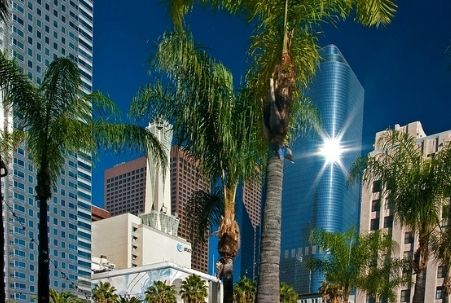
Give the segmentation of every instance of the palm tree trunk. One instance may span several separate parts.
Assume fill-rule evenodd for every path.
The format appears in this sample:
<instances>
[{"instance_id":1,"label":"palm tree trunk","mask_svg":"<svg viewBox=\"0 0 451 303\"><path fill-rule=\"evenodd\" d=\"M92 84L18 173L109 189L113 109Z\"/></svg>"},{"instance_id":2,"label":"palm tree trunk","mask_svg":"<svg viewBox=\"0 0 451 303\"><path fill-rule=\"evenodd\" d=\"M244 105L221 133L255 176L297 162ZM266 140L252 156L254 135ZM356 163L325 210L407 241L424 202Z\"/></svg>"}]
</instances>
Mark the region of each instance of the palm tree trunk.
<instances>
[{"instance_id":1,"label":"palm tree trunk","mask_svg":"<svg viewBox=\"0 0 451 303\"><path fill-rule=\"evenodd\" d=\"M218 232L219 242L218 249L221 257L220 261L221 263L220 278L222 279L224 288L223 303L233 303L233 259L236 255L239 249L240 242L239 239L239 228L235 218L235 198L237 185L234 184L230 186L224 186L225 212Z\"/></svg>"},{"instance_id":2,"label":"palm tree trunk","mask_svg":"<svg viewBox=\"0 0 451 303\"><path fill-rule=\"evenodd\" d=\"M414 269L416 274L416 278L413 298L412 303L424 303L426 280L426 268L428 260L429 251L429 240L428 236L421 236L428 233L423 232L422 234L420 231L419 242L419 247L415 253L414 260Z\"/></svg>"},{"instance_id":3,"label":"palm tree trunk","mask_svg":"<svg viewBox=\"0 0 451 303\"><path fill-rule=\"evenodd\" d=\"M39 235L38 258L38 303L49 303L49 292L50 278L49 265L50 261L49 256L49 248L48 225L47 217L48 209L48 201L51 195L50 176L46 163L42 163L38 172L36 189L39 203Z\"/></svg>"},{"instance_id":4,"label":"palm tree trunk","mask_svg":"<svg viewBox=\"0 0 451 303\"><path fill-rule=\"evenodd\" d=\"M416 276L415 286L414 290L414 294L412 303L422 303L424 302L425 290L425 282L426 284L425 275L425 270L421 270L423 271L417 273Z\"/></svg>"},{"instance_id":5,"label":"palm tree trunk","mask_svg":"<svg viewBox=\"0 0 451 303\"><path fill-rule=\"evenodd\" d=\"M261 254L259 280L257 292L257 303L270 303L279 302L280 298L279 263L280 259L281 223L281 199L283 175L283 160L280 159L277 153L278 146L273 145L271 148L271 153L268 160L266 182L266 196L264 205L262 239L261 240Z\"/></svg>"}]
</instances>

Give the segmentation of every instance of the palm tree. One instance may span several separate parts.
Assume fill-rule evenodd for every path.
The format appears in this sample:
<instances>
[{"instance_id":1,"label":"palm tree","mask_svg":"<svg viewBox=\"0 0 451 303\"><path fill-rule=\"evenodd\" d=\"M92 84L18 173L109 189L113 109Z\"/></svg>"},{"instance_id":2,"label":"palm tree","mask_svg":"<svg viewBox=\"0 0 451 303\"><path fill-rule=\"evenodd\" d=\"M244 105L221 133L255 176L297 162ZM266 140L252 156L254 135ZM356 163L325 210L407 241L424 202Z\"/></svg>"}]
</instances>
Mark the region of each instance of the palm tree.
<instances>
[{"instance_id":1,"label":"palm tree","mask_svg":"<svg viewBox=\"0 0 451 303\"><path fill-rule=\"evenodd\" d=\"M377 299L392 300L395 298L394 289L406 281L401 278L402 262L392 257L396 245L389 236L378 231L367 235L359 235L352 230L342 233L335 233L323 231L316 231L312 233L311 238L312 245L317 245L323 251L328 253L313 256L308 262L308 266L312 269L317 270L323 273L325 277L325 281L321 285L320 292L323 298L327 302L348 302L349 295L353 289L359 289L365 291L371 296Z\"/></svg>"},{"instance_id":2,"label":"palm tree","mask_svg":"<svg viewBox=\"0 0 451 303\"><path fill-rule=\"evenodd\" d=\"M145 292L145 302L150 303L176 303L176 297L177 293L174 285L168 285L164 282L160 281L155 281L152 286L149 286L147 290Z\"/></svg>"},{"instance_id":3,"label":"palm tree","mask_svg":"<svg viewBox=\"0 0 451 303\"><path fill-rule=\"evenodd\" d=\"M448 197L451 181L449 175L451 171L451 147L447 146L432 157L424 157L421 150L417 145L414 138L407 134L394 130L387 130L377 143L375 151L367 157L359 159L351 170L351 180L363 175L363 179L366 185L378 180L382 183L383 193L388 201L392 201L394 214L401 224L418 234L418 247L415 252L412 262L412 268L416 276L413 303L424 302L425 288L425 274L430 252L431 236L439 221L439 214L444 198Z\"/></svg>"},{"instance_id":4,"label":"palm tree","mask_svg":"<svg viewBox=\"0 0 451 303\"><path fill-rule=\"evenodd\" d=\"M193 274L187 277L182 283L180 293L181 297L185 303L204 303L208 295L207 291L208 289L206 284L204 280L203 280L198 276Z\"/></svg>"},{"instance_id":5,"label":"palm tree","mask_svg":"<svg viewBox=\"0 0 451 303\"><path fill-rule=\"evenodd\" d=\"M280 221L283 168L283 155L290 156L290 152L287 148L289 141L288 134L295 120L300 116L308 120L311 116L302 114L298 107L298 100L304 100L303 94L315 71L319 59L317 39L318 28L322 22L334 23L353 15L356 21L366 26L376 26L389 23L396 10L395 0L334 0L302 1L298 0L248 1L189 0L185 1L173 0L168 2L173 21L177 29L182 30L184 15L192 10L196 3L208 4L217 9L225 10L233 14L244 16L256 27L251 40L250 52L252 63L245 79L255 102L260 108L256 113L260 113L264 126L264 132L269 152L266 169L266 193L265 197L261 247L261 261L258 288L258 301L262 303L276 302L279 298Z\"/></svg>"},{"instance_id":6,"label":"palm tree","mask_svg":"<svg viewBox=\"0 0 451 303\"><path fill-rule=\"evenodd\" d=\"M296 303L298 299L298 295L294 288L288 284L282 282L280 286L280 303Z\"/></svg>"},{"instance_id":7,"label":"palm tree","mask_svg":"<svg viewBox=\"0 0 451 303\"><path fill-rule=\"evenodd\" d=\"M450 303L451 287L451 271L451 245L450 247L451 239L451 212L449 208L444 206L442 216L442 223L434 232L431 239L431 249L436 259L440 265L442 269L443 277L443 298L442 302L446 303Z\"/></svg>"},{"instance_id":8,"label":"palm tree","mask_svg":"<svg viewBox=\"0 0 451 303\"><path fill-rule=\"evenodd\" d=\"M115 294L116 290L117 289L108 282L100 282L100 283L96 285L94 289L92 291L92 297L95 303L116 303L119 299L119 295Z\"/></svg>"},{"instance_id":9,"label":"palm tree","mask_svg":"<svg viewBox=\"0 0 451 303\"><path fill-rule=\"evenodd\" d=\"M59 292L53 289L50 289L50 303L76 303L78 299L78 297L73 294L73 293L65 291Z\"/></svg>"},{"instance_id":10,"label":"palm tree","mask_svg":"<svg viewBox=\"0 0 451 303\"><path fill-rule=\"evenodd\" d=\"M365 236L360 236L360 240L368 251L366 264L362 274L359 278L358 288L366 292L376 302L392 302L396 301L396 294L395 289L402 285L410 285L411 277L402 273L410 271L410 265L404 260L396 259L393 255L397 249L397 243L392 240L390 236L380 231L376 231Z\"/></svg>"},{"instance_id":11,"label":"palm tree","mask_svg":"<svg viewBox=\"0 0 451 303\"><path fill-rule=\"evenodd\" d=\"M233 299L233 260L239 248L239 228L235 218L235 196L238 183L242 180L250 180L258 176L259 152L256 147L258 118L246 95L247 90L235 95L233 88L232 76L228 70L193 42L192 38L187 32L177 32L164 35L159 44L152 65L159 72L163 72L171 80L164 89L159 83L145 87L132 104L131 113L138 117L146 116L150 113L155 113L172 122L175 136L187 152L198 160L205 174L219 186L218 196L214 197L208 193L198 193L193 199L199 201L195 205L223 211L219 229L217 233L219 240L218 250L220 255L219 276L224 281L224 303L231 303ZM196 234L203 236L210 225L204 223L198 226L206 228ZM197 208L196 213L205 213L205 218L209 218L210 212ZM214 207L207 200L222 203L223 206ZM202 222L203 218L196 216L196 222ZM199 199L208 199L200 203Z\"/></svg>"},{"instance_id":12,"label":"palm tree","mask_svg":"<svg viewBox=\"0 0 451 303\"><path fill-rule=\"evenodd\" d=\"M47 212L52 186L57 179L64 164L66 155L70 153L87 152L95 151L97 146L111 146L117 149L121 146L134 144L142 149L151 148L165 166L164 152L155 137L143 128L119 123L115 124L104 118L93 118L92 111L96 111L101 114L114 113L115 107L112 101L97 92L88 95L80 96L79 88L81 83L79 71L76 65L67 58L58 58L51 63L44 76L42 84L38 87L25 81L18 68L14 64L1 61L9 75L6 79L1 79L0 87L6 87L6 93L3 102L5 106L13 108L16 121L19 129L26 130L26 146L37 169L37 176L36 195L39 202L39 214L38 299L38 303L49 302L49 269Z\"/></svg>"},{"instance_id":13,"label":"palm tree","mask_svg":"<svg viewBox=\"0 0 451 303\"><path fill-rule=\"evenodd\" d=\"M136 297L130 297L120 296L118 303L141 303L142 301Z\"/></svg>"},{"instance_id":14,"label":"palm tree","mask_svg":"<svg viewBox=\"0 0 451 303\"><path fill-rule=\"evenodd\" d=\"M244 276L235 284L234 289L234 303L254 303L256 298L256 283L250 279L245 276Z\"/></svg>"}]
</instances>

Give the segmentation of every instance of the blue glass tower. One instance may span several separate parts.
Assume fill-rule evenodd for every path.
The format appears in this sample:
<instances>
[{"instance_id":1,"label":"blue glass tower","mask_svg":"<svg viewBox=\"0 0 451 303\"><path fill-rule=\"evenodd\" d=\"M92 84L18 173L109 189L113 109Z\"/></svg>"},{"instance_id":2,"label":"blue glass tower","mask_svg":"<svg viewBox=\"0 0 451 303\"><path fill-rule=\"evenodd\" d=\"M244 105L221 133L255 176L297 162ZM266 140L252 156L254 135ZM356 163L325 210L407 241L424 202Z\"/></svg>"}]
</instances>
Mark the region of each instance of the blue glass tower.
<instances>
[{"instance_id":1,"label":"blue glass tower","mask_svg":"<svg viewBox=\"0 0 451 303\"><path fill-rule=\"evenodd\" d=\"M322 129L314 132L306 138L300 138L294 142L293 148L295 163L285 165L282 199L282 233L280 279L294 286L300 294L313 294L318 292L322 279L321 274L310 272L306 267L306 260L319 252L317 247L310 245L309 238L312 230L323 230L339 232L358 227L358 213L360 189L359 185L347 186L347 172L357 157L361 155L364 90L351 68L336 46L328 45L320 50L322 59L316 76L307 93L320 112ZM328 162L319 152L326 139L338 140L342 149L342 156L335 162Z\"/></svg>"}]
</instances>

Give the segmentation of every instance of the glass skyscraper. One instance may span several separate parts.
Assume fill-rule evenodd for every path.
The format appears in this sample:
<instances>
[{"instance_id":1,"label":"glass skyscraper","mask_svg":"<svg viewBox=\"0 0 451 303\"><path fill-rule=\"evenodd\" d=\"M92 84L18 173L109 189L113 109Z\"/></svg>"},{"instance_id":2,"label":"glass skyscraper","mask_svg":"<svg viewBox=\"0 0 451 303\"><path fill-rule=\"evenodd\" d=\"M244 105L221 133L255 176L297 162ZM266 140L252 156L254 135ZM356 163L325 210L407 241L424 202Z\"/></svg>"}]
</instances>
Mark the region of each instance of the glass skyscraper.
<instances>
[{"instance_id":1,"label":"glass skyscraper","mask_svg":"<svg viewBox=\"0 0 451 303\"><path fill-rule=\"evenodd\" d=\"M10 5L10 12L7 24L0 24L0 49L10 55L34 82L40 83L47 67L55 57L68 57L78 64L82 82L80 89L82 93L90 93L92 88L93 0L11 0ZM91 287L90 280L91 268L91 198L92 174L91 155L83 153L67 155L65 165L53 189L51 201L49 201L49 225L50 287L59 290L69 290L82 297L89 296ZM25 147L21 146L13 154L8 177L2 179L2 187L5 195L4 214L6 245L6 292L8 298L21 302L31 302L37 295L38 233L38 207L35 195L36 173ZM3 127L6 118L10 129L15 121L11 113L2 113L0 118Z\"/></svg>"},{"instance_id":2,"label":"glass skyscraper","mask_svg":"<svg viewBox=\"0 0 451 303\"><path fill-rule=\"evenodd\" d=\"M294 286L300 294L313 294L318 292L322 279L321 274L309 271L306 266L306 262L311 256L319 253L318 248L310 244L309 239L312 230L324 230L339 233L354 227L358 231L359 185L347 186L347 172L357 157L361 155L364 90L351 68L336 46L328 45L320 50L322 59L315 78L308 90L307 94L319 110L322 125L320 130L312 132L309 136L297 139L294 143L293 150L295 163L285 165L282 199L282 231L280 275L282 280ZM343 151L339 161L330 164L318 152L326 138L340 140Z\"/></svg>"}]
</instances>

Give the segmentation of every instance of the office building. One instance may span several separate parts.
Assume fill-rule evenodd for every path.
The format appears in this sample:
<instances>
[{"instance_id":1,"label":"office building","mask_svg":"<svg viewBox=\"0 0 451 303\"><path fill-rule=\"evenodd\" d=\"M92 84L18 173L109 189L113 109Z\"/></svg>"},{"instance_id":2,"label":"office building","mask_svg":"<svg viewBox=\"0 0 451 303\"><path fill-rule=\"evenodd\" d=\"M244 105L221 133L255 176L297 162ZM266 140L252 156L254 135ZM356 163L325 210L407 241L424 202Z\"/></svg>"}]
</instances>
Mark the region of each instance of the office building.
<instances>
[{"instance_id":1,"label":"office building","mask_svg":"<svg viewBox=\"0 0 451 303\"><path fill-rule=\"evenodd\" d=\"M81 74L81 92L88 93L92 90L93 0L24 0L11 0L8 24L0 24L0 48L16 61L30 79L39 84L42 80L47 67L55 57L68 57L77 63ZM49 205L50 287L59 290L70 290L81 296L90 295L91 251L91 155L80 153L68 155L62 172L55 185ZM31 302L37 295L38 240L38 205L35 197L36 173L26 149L22 146L15 151L9 168L10 174L6 179L5 202L7 206L4 214L6 222L6 291L8 298L21 302ZM2 113L0 124L4 125L6 119L11 129L15 118L11 113Z\"/></svg>"},{"instance_id":2,"label":"office building","mask_svg":"<svg viewBox=\"0 0 451 303\"><path fill-rule=\"evenodd\" d=\"M236 219L240 229L240 248L237 255L234 260L233 276L235 281L239 280L241 277L245 276L257 282L258 269L260 250L261 224L261 211L262 189L261 180L253 182L249 182L239 186L237 190L236 201ZM218 252L212 252L210 256L214 255L218 256ZM214 262L210 262L212 265Z\"/></svg>"},{"instance_id":3,"label":"office building","mask_svg":"<svg viewBox=\"0 0 451 303\"><path fill-rule=\"evenodd\" d=\"M418 246L418 235L414 233L407 228L401 226L397 220L394 220L393 211L388 200L381 192L380 182L376 181L370 184L363 184L362 189L360 212L360 233L366 233L380 229L390 234L393 240L397 242L398 247L395 251L395 257L407 259L412 258ZM414 122L403 126L396 125L395 129L401 132L406 133L415 138L420 149L425 157L431 157L450 141L451 143L451 130L431 135L426 135L420 122ZM444 273L443 268L434 260L433 255L430 255L426 273L426 282L424 302L442 302L444 293L443 284ZM410 287L401 287L396 290L397 302L412 302L414 285ZM378 154L381 148L377 143L386 131L381 131L376 134L374 148L370 155ZM357 293L357 303L372 302L364 293Z\"/></svg>"},{"instance_id":4,"label":"office building","mask_svg":"<svg viewBox=\"0 0 451 303\"><path fill-rule=\"evenodd\" d=\"M147 172L147 158L144 156L137 159L124 163L119 164L105 171L104 176L104 193L105 209L110 212L112 216L125 213L130 213L137 215L144 212L145 200L146 176Z\"/></svg>"},{"instance_id":5,"label":"office building","mask_svg":"<svg viewBox=\"0 0 451 303\"><path fill-rule=\"evenodd\" d=\"M315 297L322 281L322 274L308 271L305 260L319 253L318 248L310 244L309 238L312 230L325 230L331 232L341 232L358 226L360 185L347 187L347 171L361 154L364 90L350 66L336 46L328 45L320 50L321 60L317 73L306 93L318 109L322 123L321 129L317 129L307 136L299 138L293 143L294 164L286 163L284 170L282 201L281 257L280 274L281 280L290 284L304 297ZM336 150L331 155L329 147Z\"/></svg>"},{"instance_id":6,"label":"office building","mask_svg":"<svg viewBox=\"0 0 451 303\"><path fill-rule=\"evenodd\" d=\"M178 232L178 236L188 239L192 239L192 232L188 223L188 216L193 216L194 214L187 212L185 208L191 196L197 190L210 191L210 184L208 179L202 175L198 162L190 156L182 149L178 147L173 147L171 151L171 171L170 175L171 179L171 195L172 213L176 215L180 221ZM208 272L208 242L194 245L193 246L191 265L193 269L206 273Z\"/></svg>"},{"instance_id":7,"label":"office building","mask_svg":"<svg viewBox=\"0 0 451 303\"><path fill-rule=\"evenodd\" d=\"M114 264L116 269L124 269L167 261L187 268L191 268L191 244L184 239L162 231L152 226L147 225L147 221L137 216L127 213L92 223L92 256L98 258L103 257L113 264Z\"/></svg>"}]
</instances>

